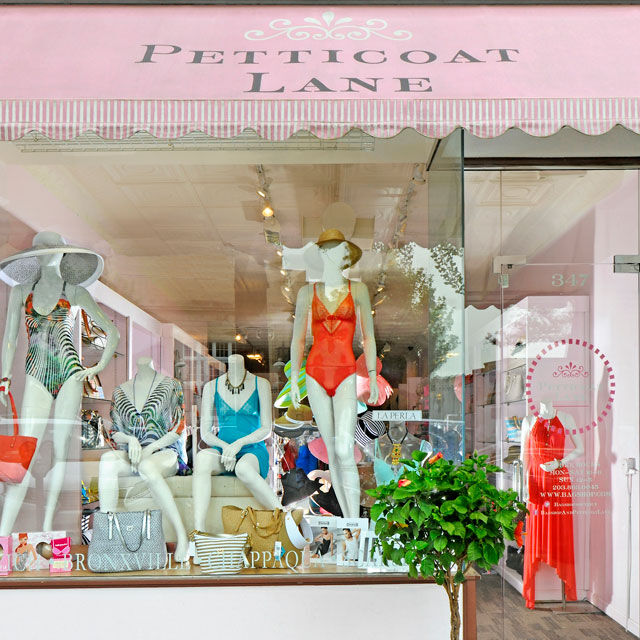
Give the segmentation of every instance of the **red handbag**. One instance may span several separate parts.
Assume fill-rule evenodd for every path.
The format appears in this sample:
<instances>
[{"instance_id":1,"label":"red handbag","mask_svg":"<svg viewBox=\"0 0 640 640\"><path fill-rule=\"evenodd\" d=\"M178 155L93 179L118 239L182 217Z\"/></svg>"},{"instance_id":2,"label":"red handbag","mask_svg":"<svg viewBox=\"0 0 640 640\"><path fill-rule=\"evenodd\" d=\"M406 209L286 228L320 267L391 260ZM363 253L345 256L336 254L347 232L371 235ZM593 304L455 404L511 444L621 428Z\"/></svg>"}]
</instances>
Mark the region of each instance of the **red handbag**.
<instances>
[{"instance_id":1,"label":"red handbag","mask_svg":"<svg viewBox=\"0 0 640 640\"><path fill-rule=\"evenodd\" d=\"M18 417L14 399L10 391L8 395L10 401L13 415L14 431L13 435L0 435L0 481L11 483L20 483L23 479L34 455L37 444L37 438L33 437L19 435L19 430Z\"/></svg>"}]
</instances>

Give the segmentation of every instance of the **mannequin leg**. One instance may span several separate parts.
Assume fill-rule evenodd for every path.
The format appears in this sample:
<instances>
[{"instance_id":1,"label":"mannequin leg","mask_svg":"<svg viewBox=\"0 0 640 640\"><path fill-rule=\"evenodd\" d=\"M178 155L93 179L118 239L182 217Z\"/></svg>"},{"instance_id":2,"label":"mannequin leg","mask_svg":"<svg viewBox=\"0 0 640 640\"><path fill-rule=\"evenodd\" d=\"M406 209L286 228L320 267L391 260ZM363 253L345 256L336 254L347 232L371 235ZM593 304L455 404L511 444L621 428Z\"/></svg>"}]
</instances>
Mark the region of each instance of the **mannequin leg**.
<instances>
[{"instance_id":1,"label":"mannequin leg","mask_svg":"<svg viewBox=\"0 0 640 640\"><path fill-rule=\"evenodd\" d=\"M211 475L219 475L224 472L224 468L220 460L220 453L212 449L205 449L198 452L194 461L194 470L192 482L194 517L194 528L199 531L206 531L206 517L211 497Z\"/></svg>"},{"instance_id":2,"label":"mannequin leg","mask_svg":"<svg viewBox=\"0 0 640 640\"><path fill-rule=\"evenodd\" d=\"M172 523L177 535L177 542L174 556L177 562L185 562L188 558L188 537L173 495L165 479L176 474L177 470L177 455L173 450L166 449L156 452L141 461L138 468L140 476L148 485L154 498L160 507L163 513Z\"/></svg>"},{"instance_id":3,"label":"mannequin leg","mask_svg":"<svg viewBox=\"0 0 640 640\"><path fill-rule=\"evenodd\" d=\"M78 418L82 395L82 382L70 378L63 385L55 402L53 425L54 460L49 481L49 491L47 497L43 527L43 531L53 531L53 519L64 480L70 442L73 432L79 434L79 422Z\"/></svg>"},{"instance_id":4,"label":"mannequin leg","mask_svg":"<svg viewBox=\"0 0 640 640\"><path fill-rule=\"evenodd\" d=\"M259 462L256 456L250 453L246 453L237 462L235 468L235 475L251 492L258 501L264 508L271 509L282 509L282 506L274 492L267 482L260 474L260 469Z\"/></svg>"},{"instance_id":5,"label":"mannequin leg","mask_svg":"<svg viewBox=\"0 0 640 640\"><path fill-rule=\"evenodd\" d=\"M38 456L42 438L45 432L53 400L52 396L40 382L31 376L27 375L20 415L20 431L21 435L36 437L38 441L31 465L32 466ZM8 485L6 489L0 523L0 535L6 536L11 534L16 520L31 482L32 476L30 467L21 483Z\"/></svg>"},{"instance_id":6,"label":"mannequin leg","mask_svg":"<svg viewBox=\"0 0 640 640\"><path fill-rule=\"evenodd\" d=\"M99 490L100 510L103 512L112 512L117 510L119 487L118 477L121 475L131 475L131 466L127 452L120 450L106 451L101 457L99 464L99 475L98 480Z\"/></svg>"},{"instance_id":7,"label":"mannequin leg","mask_svg":"<svg viewBox=\"0 0 640 640\"><path fill-rule=\"evenodd\" d=\"M360 481L354 454L355 432L357 417L357 403L355 374L343 381L337 389L333 401L335 432L335 443L337 463L340 470L340 477L347 504L347 510L343 510L343 516L350 518L358 518L360 511Z\"/></svg>"},{"instance_id":8,"label":"mannequin leg","mask_svg":"<svg viewBox=\"0 0 640 640\"><path fill-rule=\"evenodd\" d=\"M307 374L307 392L311 408L320 432L327 449L329 467L331 474L331 483L345 518L349 510L346 495L343 489L343 484L340 474L340 470L336 454L333 402L322 386Z\"/></svg>"}]
</instances>

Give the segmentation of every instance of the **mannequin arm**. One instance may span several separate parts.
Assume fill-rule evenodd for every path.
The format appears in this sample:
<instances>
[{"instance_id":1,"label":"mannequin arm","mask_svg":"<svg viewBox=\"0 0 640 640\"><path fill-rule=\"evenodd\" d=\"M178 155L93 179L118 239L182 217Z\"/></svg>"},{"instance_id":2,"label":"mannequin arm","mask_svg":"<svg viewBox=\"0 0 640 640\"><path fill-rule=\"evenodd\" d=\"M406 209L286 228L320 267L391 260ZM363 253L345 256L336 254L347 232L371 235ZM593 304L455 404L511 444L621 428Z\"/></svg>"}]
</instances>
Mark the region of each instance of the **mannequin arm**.
<instances>
[{"instance_id":1,"label":"mannequin arm","mask_svg":"<svg viewBox=\"0 0 640 640\"><path fill-rule=\"evenodd\" d=\"M135 436L128 435L120 431L112 431L112 438L115 443L121 445L127 445L127 452L131 463L135 468L141 459L142 448L139 442Z\"/></svg>"},{"instance_id":2,"label":"mannequin arm","mask_svg":"<svg viewBox=\"0 0 640 640\"><path fill-rule=\"evenodd\" d=\"M378 398L376 347L372 312L369 294L367 286L363 283L357 283L357 287L351 287L356 289L356 298L360 312L360 320L363 339L363 346L369 379L370 387L369 405L377 402Z\"/></svg>"},{"instance_id":3,"label":"mannequin arm","mask_svg":"<svg viewBox=\"0 0 640 640\"><path fill-rule=\"evenodd\" d=\"M300 406L300 397L298 384L298 380L301 364L303 359L305 344L307 325L311 302L311 297L310 293L312 289L311 285L306 285L299 290L297 298L290 354L291 358L291 395L293 404L296 408Z\"/></svg>"},{"instance_id":4,"label":"mannequin arm","mask_svg":"<svg viewBox=\"0 0 640 640\"><path fill-rule=\"evenodd\" d=\"M570 462L584 455L584 444L581 435L572 433L576 428L575 421L571 415L563 412L559 417L563 425L568 431L574 446L573 450L559 459L556 459L541 465L542 469L547 472L551 472L564 467Z\"/></svg>"},{"instance_id":5,"label":"mannequin arm","mask_svg":"<svg viewBox=\"0 0 640 640\"><path fill-rule=\"evenodd\" d=\"M21 286L17 285L11 289L8 302L6 323L2 347L2 372L0 377L10 379L15 354L21 315L22 301L23 291ZM4 405L6 402L5 396L9 385L0 385L5 387L5 391L0 391L0 402Z\"/></svg>"},{"instance_id":6,"label":"mannequin arm","mask_svg":"<svg viewBox=\"0 0 640 640\"><path fill-rule=\"evenodd\" d=\"M106 334L106 345L99 361L96 365L75 374L76 380L81 380L101 371L106 367L115 353L120 337L119 331L98 305L88 291L82 287L76 285L74 296L74 303L79 306L85 311Z\"/></svg>"},{"instance_id":7,"label":"mannequin arm","mask_svg":"<svg viewBox=\"0 0 640 640\"><path fill-rule=\"evenodd\" d=\"M223 451L227 443L218 438L213 432L214 422L214 406L215 384L215 379L206 383L203 388L202 395L200 429L200 437L209 447L220 447Z\"/></svg>"},{"instance_id":8,"label":"mannequin arm","mask_svg":"<svg viewBox=\"0 0 640 640\"><path fill-rule=\"evenodd\" d=\"M142 460L157 451L173 444L181 437L176 430L172 430L163 435L157 440L146 445L142 450Z\"/></svg>"}]
</instances>

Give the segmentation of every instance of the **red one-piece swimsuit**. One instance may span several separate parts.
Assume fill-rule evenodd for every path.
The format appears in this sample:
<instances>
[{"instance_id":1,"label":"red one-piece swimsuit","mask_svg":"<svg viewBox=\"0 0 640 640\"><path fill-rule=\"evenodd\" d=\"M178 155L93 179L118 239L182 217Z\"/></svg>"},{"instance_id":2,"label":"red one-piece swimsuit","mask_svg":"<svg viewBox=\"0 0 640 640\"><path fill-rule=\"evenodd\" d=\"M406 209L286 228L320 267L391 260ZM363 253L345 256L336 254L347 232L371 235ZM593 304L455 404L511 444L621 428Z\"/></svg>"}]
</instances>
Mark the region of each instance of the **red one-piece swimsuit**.
<instances>
[{"instance_id":1,"label":"red one-piece swimsuit","mask_svg":"<svg viewBox=\"0 0 640 640\"><path fill-rule=\"evenodd\" d=\"M535 605L535 575L541 561L555 569L558 576L564 583L567 600L577 600L575 578L571 479L567 468L563 467L553 472L546 472L540 468L540 463L546 463L564 457L565 439L565 429L557 416L550 420L537 418L528 436L525 446L525 467L528 471L528 486L529 494L528 509L523 582L523 595L528 608L533 609Z\"/></svg>"},{"instance_id":2,"label":"red one-piece swimsuit","mask_svg":"<svg viewBox=\"0 0 640 640\"><path fill-rule=\"evenodd\" d=\"M323 387L329 396L334 396L338 387L344 379L356 372L356 363L353 351L353 340L355 332L356 319L355 306L351 291L351 285L349 281L349 291L345 297L333 313L329 313L326 307L319 298L314 283L314 293L311 307L313 344L308 356L306 366L306 373Z\"/></svg>"}]
</instances>

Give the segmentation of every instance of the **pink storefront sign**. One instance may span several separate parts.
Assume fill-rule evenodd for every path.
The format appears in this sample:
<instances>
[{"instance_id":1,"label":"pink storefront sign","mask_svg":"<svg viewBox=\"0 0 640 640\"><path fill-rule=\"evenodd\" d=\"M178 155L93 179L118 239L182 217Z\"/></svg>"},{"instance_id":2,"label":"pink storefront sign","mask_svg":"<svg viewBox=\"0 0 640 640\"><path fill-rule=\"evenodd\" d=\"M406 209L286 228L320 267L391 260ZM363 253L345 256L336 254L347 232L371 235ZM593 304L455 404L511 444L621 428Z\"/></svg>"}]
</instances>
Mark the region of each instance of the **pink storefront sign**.
<instances>
[{"instance_id":1,"label":"pink storefront sign","mask_svg":"<svg viewBox=\"0 0 640 640\"><path fill-rule=\"evenodd\" d=\"M460 125L480 136L497 135L513 125L537 135L549 135L565 124L589 133L602 133L618 123L639 131L640 68L632 63L639 55L640 6L375 7L283 6L240 7L202 6L105 7L101 6L17 6L0 8L0 125L2 138L11 139L35 129L55 138L68 138L90 129L110 138L121 138L141 129L167 138L198 130L225 138L250 127L270 138L283 138L303 128L325 137L339 135L355 125L379 136L389 136L408 126L438 138Z\"/></svg>"}]
</instances>

